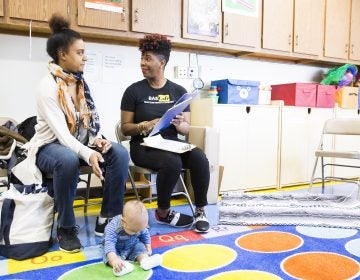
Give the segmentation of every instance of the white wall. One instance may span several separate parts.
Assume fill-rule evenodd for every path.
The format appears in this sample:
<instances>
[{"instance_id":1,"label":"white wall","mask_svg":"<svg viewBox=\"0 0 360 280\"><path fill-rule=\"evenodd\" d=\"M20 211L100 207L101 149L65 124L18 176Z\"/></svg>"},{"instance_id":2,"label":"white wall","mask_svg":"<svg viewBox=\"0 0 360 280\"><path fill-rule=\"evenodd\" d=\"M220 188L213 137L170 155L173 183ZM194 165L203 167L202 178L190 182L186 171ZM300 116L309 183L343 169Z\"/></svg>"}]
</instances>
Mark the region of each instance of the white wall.
<instances>
[{"instance_id":1,"label":"white wall","mask_svg":"<svg viewBox=\"0 0 360 280\"><path fill-rule=\"evenodd\" d=\"M47 71L47 63L49 59L46 53L46 38L40 38L0 34L0 115L12 117L20 122L30 116L36 114L34 91L39 80ZM86 51L90 54L94 54L96 59L90 74L90 69L87 73L89 84L99 112L104 133L107 138L115 140L114 127L120 116L120 103L122 95L127 86L134 82L143 78L140 69L140 54L137 48L133 47L105 44L86 43ZM209 85L211 80L227 78L247 80L257 80L265 84L271 84L295 82L319 82L320 74L328 69L323 68L299 65L240 59L217 56L199 55L198 62L201 69L201 77L205 83L205 90ZM165 73L167 78L184 86L187 90L192 91L192 80L174 79L174 66L196 66L195 54L173 51ZM109 65L102 64L105 57L112 57L119 58L122 62L111 71Z\"/></svg>"}]
</instances>

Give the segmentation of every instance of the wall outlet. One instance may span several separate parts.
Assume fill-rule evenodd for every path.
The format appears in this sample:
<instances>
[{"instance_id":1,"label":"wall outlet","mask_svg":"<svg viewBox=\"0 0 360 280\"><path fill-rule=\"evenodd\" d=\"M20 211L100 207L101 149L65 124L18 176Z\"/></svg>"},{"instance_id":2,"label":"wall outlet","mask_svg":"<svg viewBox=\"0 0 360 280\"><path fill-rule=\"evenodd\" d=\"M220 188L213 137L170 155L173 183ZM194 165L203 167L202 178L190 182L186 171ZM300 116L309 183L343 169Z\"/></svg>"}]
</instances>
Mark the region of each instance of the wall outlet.
<instances>
[{"instance_id":1,"label":"wall outlet","mask_svg":"<svg viewBox=\"0 0 360 280\"><path fill-rule=\"evenodd\" d=\"M174 69L175 74L174 72L174 74L175 78L182 79L187 79L188 77L188 67L184 66L175 66Z\"/></svg>"},{"instance_id":2,"label":"wall outlet","mask_svg":"<svg viewBox=\"0 0 360 280\"><path fill-rule=\"evenodd\" d=\"M198 77L199 76L198 73L198 68L196 67L188 67L188 78L190 79L194 79Z\"/></svg>"}]
</instances>

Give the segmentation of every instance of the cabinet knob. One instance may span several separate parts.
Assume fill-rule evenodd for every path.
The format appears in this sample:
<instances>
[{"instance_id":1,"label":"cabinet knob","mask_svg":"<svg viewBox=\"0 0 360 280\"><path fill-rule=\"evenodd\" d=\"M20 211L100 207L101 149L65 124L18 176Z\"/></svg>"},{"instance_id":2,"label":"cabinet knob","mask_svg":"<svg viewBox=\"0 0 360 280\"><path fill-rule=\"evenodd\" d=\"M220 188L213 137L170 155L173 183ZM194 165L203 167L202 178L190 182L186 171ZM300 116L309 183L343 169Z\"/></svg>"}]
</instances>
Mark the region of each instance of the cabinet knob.
<instances>
[{"instance_id":1,"label":"cabinet knob","mask_svg":"<svg viewBox=\"0 0 360 280\"><path fill-rule=\"evenodd\" d=\"M139 12L137 8L136 8L134 12L134 22L137 23L138 23L138 12Z\"/></svg>"},{"instance_id":2,"label":"cabinet knob","mask_svg":"<svg viewBox=\"0 0 360 280\"><path fill-rule=\"evenodd\" d=\"M121 20L122 22L126 22L125 21L126 12L124 8L123 9Z\"/></svg>"}]
</instances>

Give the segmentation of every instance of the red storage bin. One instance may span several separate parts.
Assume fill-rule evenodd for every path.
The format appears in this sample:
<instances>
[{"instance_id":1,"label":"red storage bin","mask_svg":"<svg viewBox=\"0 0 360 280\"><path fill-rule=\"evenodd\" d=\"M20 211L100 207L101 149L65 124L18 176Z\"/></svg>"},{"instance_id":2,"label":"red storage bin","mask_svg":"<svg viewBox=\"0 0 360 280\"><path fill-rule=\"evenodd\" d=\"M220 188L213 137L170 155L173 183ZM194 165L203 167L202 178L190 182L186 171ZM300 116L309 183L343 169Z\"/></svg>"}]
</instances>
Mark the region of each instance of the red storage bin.
<instances>
[{"instance_id":1,"label":"red storage bin","mask_svg":"<svg viewBox=\"0 0 360 280\"><path fill-rule=\"evenodd\" d=\"M316 107L327 108L332 108L335 106L335 102L336 86L332 85L324 85L318 84L320 85L317 85L316 106Z\"/></svg>"},{"instance_id":2,"label":"red storage bin","mask_svg":"<svg viewBox=\"0 0 360 280\"><path fill-rule=\"evenodd\" d=\"M272 85L271 98L273 100L284 100L284 105L296 106L311 107L315 107L316 103L316 99L317 85L316 83L289 83L291 84L286 84Z\"/></svg>"}]
</instances>

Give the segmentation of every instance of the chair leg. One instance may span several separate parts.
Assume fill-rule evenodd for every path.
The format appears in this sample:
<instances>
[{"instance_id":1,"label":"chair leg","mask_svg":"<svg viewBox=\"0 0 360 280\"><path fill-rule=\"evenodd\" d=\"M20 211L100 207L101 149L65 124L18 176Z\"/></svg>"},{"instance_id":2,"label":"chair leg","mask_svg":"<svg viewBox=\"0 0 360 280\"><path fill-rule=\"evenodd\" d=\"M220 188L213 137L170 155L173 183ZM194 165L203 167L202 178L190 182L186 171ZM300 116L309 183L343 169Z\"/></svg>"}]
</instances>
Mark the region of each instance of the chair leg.
<instances>
[{"instance_id":1,"label":"chair leg","mask_svg":"<svg viewBox=\"0 0 360 280\"><path fill-rule=\"evenodd\" d=\"M89 202L90 193L90 189L91 177L91 173L87 175L86 190L85 200L84 207L84 214L87 214L88 200Z\"/></svg>"},{"instance_id":2,"label":"chair leg","mask_svg":"<svg viewBox=\"0 0 360 280\"><path fill-rule=\"evenodd\" d=\"M195 210L189 194L183 179L181 175L180 176L179 175L180 179L180 180L184 190L184 195L186 198L188 202L190 207L194 217L195 215Z\"/></svg>"},{"instance_id":3,"label":"chair leg","mask_svg":"<svg viewBox=\"0 0 360 280\"><path fill-rule=\"evenodd\" d=\"M325 183L325 177L323 176L325 176L324 172L325 174L324 167L325 169L324 163L324 159L325 158L321 157L321 168L322 184L322 194L324 193Z\"/></svg>"},{"instance_id":4,"label":"chair leg","mask_svg":"<svg viewBox=\"0 0 360 280\"><path fill-rule=\"evenodd\" d=\"M317 156L315 162L314 167L312 173L312 174L309 186L309 191L311 194L312 190L312 189L314 181L315 174L318 161L318 157Z\"/></svg>"},{"instance_id":5,"label":"chair leg","mask_svg":"<svg viewBox=\"0 0 360 280\"><path fill-rule=\"evenodd\" d=\"M140 199L136 186L135 182L130 170L128 168L128 174L131 184L133 190L136 196L136 199L140 201Z\"/></svg>"}]
</instances>

